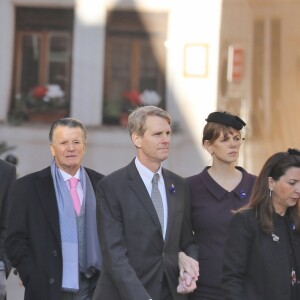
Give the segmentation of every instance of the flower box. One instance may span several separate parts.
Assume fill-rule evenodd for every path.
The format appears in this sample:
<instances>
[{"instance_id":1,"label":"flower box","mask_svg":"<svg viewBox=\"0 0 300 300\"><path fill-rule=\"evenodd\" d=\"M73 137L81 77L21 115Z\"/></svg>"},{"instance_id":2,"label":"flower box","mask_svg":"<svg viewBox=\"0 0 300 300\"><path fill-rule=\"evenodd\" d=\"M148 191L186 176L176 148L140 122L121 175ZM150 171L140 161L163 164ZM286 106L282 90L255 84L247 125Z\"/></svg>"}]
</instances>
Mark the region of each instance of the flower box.
<instances>
[{"instance_id":1,"label":"flower box","mask_svg":"<svg viewBox=\"0 0 300 300\"><path fill-rule=\"evenodd\" d=\"M37 111L32 111L28 110L27 113L27 121L30 122L34 122L41 123L39 122L47 123L51 123L59 119L67 116L68 114L67 110L63 109L62 110L50 111L39 112Z\"/></svg>"}]
</instances>

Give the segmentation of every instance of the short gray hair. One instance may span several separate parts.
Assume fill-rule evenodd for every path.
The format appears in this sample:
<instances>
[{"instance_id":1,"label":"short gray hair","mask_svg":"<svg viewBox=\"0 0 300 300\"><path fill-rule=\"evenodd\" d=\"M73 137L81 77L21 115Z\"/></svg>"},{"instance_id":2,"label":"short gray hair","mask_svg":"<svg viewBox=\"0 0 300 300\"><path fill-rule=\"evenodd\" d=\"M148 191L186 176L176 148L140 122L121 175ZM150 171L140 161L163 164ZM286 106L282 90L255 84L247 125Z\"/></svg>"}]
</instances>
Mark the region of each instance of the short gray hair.
<instances>
[{"instance_id":1,"label":"short gray hair","mask_svg":"<svg viewBox=\"0 0 300 300\"><path fill-rule=\"evenodd\" d=\"M83 132L84 140L85 143L87 139L87 132L85 127L83 123L75 118L68 117L66 118L62 118L57 120L51 125L49 135L49 140L52 145L53 139L53 134L56 128L59 126L67 127L72 128L81 128Z\"/></svg>"},{"instance_id":2,"label":"short gray hair","mask_svg":"<svg viewBox=\"0 0 300 300\"><path fill-rule=\"evenodd\" d=\"M156 106L142 106L144 107L139 107L132 111L128 118L128 126L127 126L130 136L134 133L135 133L139 136L143 136L146 130L145 126L146 120L148 116L156 116L160 117L164 119L170 124L171 124L171 118L169 114L164 110Z\"/></svg>"}]
</instances>

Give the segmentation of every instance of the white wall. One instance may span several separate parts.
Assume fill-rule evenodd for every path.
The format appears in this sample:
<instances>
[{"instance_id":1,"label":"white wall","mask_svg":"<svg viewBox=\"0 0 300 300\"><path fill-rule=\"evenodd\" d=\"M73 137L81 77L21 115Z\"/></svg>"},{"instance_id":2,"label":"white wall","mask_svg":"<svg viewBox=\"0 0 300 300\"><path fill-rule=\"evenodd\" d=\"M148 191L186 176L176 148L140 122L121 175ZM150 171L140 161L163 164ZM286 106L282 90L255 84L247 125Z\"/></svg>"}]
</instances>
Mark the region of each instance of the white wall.
<instances>
[{"instance_id":1,"label":"white wall","mask_svg":"<svg viewBox=\"0 0 300 300\"><path fill-rule=\"evenodd\" d=\"M88 129L88 149L85 159L85 164L105 174L109 173L129 162L134 157L134 149L125 128L101 126L103 82L104 49L105 27L105 11L114 6L138 8L142 10L159 11L169 12L167 62L167 108L180 130L173 135L172 151L165 166L182 175L187 176L199 172L209 160L201 145L202 131L207 115L216 108L218 80L219 38L222 0L199 1L189 0L184 1L178 0L141 0L137 1L79 0L74 1L68 0L0 0L0 20L6 20L7 26L0 26L1 38L8 47L0 47L1 74L0 79L0 102L3 109L0 113L0 120L5 121L11 86L11 77L14 33L13 22L14 24L13 5L38 5L56 7L75 7L72 80L72 98L71 115L80 119L85 123ZM51 158L47 139L48 135L49 125L35 124L24 124L16 128L4 123L0 127L0 139L17 148L12 152L19 157L19 174L24 175L48 165ZM204 44L208 45L207 58L207 77L187 77L183 75L184 61L184 48L186 44ZM204 64L201 60L196 63ZM5 76L1 70L5 70Z\"/></svg>"},{"instance_id":2,"label":"white wall","mask_svg":"<svg viewBox=\"0 0 300 300\"><path fill-rule=\"evenodd\" d=\"M0 114L0 120L6 120L9 104L9 100L11 88L11 81L13 66L13 54L14 28L14 24L13 5L10 0L0 0L0 45L1 43L0 52L0 101L1 105Z\"/></svg>"}]
</instances>

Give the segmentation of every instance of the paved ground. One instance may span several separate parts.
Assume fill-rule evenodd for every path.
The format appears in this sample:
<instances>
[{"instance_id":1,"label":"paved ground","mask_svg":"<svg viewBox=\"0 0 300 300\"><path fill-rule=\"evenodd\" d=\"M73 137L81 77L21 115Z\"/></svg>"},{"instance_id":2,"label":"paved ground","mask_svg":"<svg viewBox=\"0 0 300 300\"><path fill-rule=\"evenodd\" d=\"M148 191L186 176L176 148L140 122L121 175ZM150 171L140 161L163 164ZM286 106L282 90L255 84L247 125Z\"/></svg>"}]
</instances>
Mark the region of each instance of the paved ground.
<instances>
[{"instance_id":1,"label":"paved ground","mask_svg":"<svg viewBox=\"0 0 300 300\"><path fill-rule=\"evenodd\" d=\"M24 289L20 284L20 282L18 276L14 275L12 271L8 279L8 285L7 300L23 300L24 290Z\"/></svg>"}]
</instances>

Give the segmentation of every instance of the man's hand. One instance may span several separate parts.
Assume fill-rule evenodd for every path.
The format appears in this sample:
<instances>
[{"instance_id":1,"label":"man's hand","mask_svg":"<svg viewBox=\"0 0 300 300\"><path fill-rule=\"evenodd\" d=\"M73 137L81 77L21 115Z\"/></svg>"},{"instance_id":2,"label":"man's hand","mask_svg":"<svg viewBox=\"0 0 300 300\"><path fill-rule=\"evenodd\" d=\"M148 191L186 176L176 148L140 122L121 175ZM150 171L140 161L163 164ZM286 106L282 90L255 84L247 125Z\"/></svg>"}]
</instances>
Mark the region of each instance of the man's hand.
<instances>
[{"instance_id":1,"label":"man's hand","mask_svg":"<svg viewBox=\"0 0 300 300\"><path fill-rule=\"evenodd\" d=\"M196 280L197 282L200 273L199 272L199 265L198 261L197 261L191 257L186 255L184 252L179 252L178 256L178 260L180 272L180 275L181 279L184 279L184 274L185 272L189 274L195 282Z\"/></svg>"}]
</instances>

